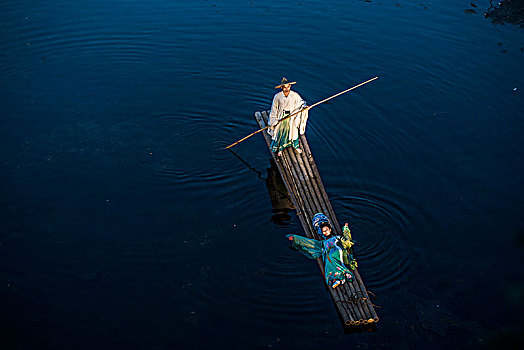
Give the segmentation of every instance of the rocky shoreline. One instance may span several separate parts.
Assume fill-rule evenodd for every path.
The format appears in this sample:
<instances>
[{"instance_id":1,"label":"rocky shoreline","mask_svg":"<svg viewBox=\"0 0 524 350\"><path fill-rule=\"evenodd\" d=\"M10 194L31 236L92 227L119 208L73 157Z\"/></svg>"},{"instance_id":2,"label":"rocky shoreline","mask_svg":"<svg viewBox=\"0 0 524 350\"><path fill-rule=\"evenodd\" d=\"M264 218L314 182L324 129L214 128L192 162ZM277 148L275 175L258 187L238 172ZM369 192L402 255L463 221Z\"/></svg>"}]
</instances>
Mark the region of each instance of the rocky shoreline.
<instances>
[{"instance_id":1,"label":"rocky shoreline","mask_svg":"<svg viewBox=\"0 0 524 350\"><path fill-rule=\"evenodd\" d=\"M485 17L490 19L495 24L503 24L507 23L517 25L524 28L524 0L504 0L499 2L495 5L490 1L491 6L487 9L485 13Z\"/></svg>"}]
</instances>

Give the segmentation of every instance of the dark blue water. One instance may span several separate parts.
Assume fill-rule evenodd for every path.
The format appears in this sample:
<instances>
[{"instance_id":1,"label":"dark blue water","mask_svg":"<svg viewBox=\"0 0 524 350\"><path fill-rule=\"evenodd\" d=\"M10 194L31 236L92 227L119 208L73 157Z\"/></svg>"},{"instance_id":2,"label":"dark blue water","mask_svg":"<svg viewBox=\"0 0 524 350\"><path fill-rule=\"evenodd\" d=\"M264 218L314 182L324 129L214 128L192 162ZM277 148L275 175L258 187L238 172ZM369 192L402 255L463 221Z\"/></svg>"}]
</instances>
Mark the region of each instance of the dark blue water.
<instances>
[{"instance_id":1,"label":"dark blue water","mask_svg":"<svg viewBox=\"0 0 524 350\"><path fill-rule=\"evenodd\" d=\"M36 349L146 348L316 349L336 346L351 349L487 348L522 341L524 301L523 144L524 120L524 31L519 26L494 24L483 15L490 1L431 2L427 1L211 1L19 1L0 3L0 121L1 153L0 318L2 348ZM270 156L263 138L258 135L234 147L235 154L220 149L257 129L252 113L268 108L282 75L299 82L293 87L311 104L377 75L380 79L312 110L306 135L339 220L351 222L360 274L376 297L380 319L376 332L345 335L316 263L289 249L284 233L302 233L300 222L292 210L286 220L276 220L265 182Z\"/></svg>"}]
</instances>

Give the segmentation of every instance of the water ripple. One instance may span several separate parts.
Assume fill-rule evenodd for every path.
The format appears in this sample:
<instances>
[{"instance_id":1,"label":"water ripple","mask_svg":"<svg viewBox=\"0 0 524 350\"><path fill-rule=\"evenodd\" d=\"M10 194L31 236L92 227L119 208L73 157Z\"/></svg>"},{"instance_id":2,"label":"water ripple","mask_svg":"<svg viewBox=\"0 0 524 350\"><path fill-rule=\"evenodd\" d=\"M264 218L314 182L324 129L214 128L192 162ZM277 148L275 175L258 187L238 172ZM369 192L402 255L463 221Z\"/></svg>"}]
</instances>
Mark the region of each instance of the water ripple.
<instances>
[{"instance_id":1,"label":"water ripple","mask_svg":"<svg viewBox=\"0 0 524 350\"><path fill-rule=\"evenodd\" d=\"M413 273L411 267L416 255L415 250L410 244L407 232L417 219L408 215L414 210L409 200L388 189L383 188L375 193L361 193L344 196L332 196L332 201L336 203L338 218L349 222L352 229L353 238L357 243L355 250L356 259L361 263L362 271L366 278L368 288L379 289L386 289L405 281Z\"/></svg>"}]
</instances>

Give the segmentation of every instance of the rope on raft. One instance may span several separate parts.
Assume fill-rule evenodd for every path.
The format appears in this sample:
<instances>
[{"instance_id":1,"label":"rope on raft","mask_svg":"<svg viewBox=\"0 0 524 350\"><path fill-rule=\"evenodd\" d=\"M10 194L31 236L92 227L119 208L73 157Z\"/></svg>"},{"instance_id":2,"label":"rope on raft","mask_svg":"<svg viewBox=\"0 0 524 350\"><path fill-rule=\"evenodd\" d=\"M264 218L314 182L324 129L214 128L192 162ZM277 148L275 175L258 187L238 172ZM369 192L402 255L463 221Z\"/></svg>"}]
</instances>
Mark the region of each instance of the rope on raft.
<instances>
[{"instance_id":1,"label":"rope on raft","mask_svg":"<svg viewBox=\"0 0 524 350\"><path fill-rule=\"evenodd\" d=\"M349 304L357 305L357 303L362 302L369 301L372 306L380 308L380 306L376 305L370 301L369 295L365 296L364 294L371 294L376 300L375 294L368 290L366 291L358 291L353 294L347 299L339 300L335 302L340 303L345 302ZM378 322L380 318L376 317L375 318L371 318L367 320L363 319L355 321L346 321L346 325L361 325L370 324L374 322Z\"/></svg>"},{"instance_id":2,"label":"rope on raft","mask_svg":"<svg viewBox=\"0 0 524 350\"><path fill-rule=\"evenodd\" d=\"M370 294L372 295L374 299L377 299L376 295L372 292L368 290L364 292L362 291L357 291L353 294L347 299L339 300L336 302L340 303L345 302L351 304L357 304L358 302L362 302L368 300L370 301L371 305L375 306L373 307L381 308L381 307L372 303L370 297L369 299L369 295L368 296L364 296L364 294Z\"/></svg>"}]
</instances>

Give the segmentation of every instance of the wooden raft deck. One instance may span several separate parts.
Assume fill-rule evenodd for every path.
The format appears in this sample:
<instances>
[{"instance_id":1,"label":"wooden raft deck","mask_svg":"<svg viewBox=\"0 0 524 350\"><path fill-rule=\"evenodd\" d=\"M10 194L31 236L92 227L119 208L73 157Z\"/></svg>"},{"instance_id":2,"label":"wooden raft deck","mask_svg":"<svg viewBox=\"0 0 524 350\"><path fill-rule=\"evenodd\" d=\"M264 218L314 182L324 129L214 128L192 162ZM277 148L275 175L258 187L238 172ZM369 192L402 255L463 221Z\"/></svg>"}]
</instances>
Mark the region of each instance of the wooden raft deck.
<instances>
[{"instance_id":1,"label":"wooden raft deck","mask_svg":"<svg viewBox=\"0 0 524 350\"><path fill-rule=\"evenodd\" d=\"M331 220L335 233L341 235L342 231L327 195L305 136L301 135L299 140L302 151L301 155L290 147L286 148L281 157L276 157L275 153L271 152L280 173L295 207L307 237L317 239L319 238L311 222L315 213L322 212ZM372 304L359 272L355 269L354 274L356 278L334 289L327 287L335 303L337 311L345 325L354 326L377 323L379 319ZM255 118L261 128L267 127L268 111L255 112ZM324 268L322 260L318 257L317 262L324 277ZM267 132L262 132L269 147L271 140Z\"/></svg>"}]
</instances>

